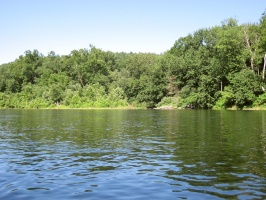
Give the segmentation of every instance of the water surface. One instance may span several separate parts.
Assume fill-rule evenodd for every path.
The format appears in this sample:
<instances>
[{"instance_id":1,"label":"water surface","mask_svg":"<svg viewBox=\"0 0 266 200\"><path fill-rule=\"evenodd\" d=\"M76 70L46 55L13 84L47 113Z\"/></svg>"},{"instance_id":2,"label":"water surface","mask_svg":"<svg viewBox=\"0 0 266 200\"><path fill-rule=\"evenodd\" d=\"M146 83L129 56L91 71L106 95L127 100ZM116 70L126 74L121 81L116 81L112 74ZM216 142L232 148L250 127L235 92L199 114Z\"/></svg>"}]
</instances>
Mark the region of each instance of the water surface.
<instances>
[{"instance_id":1,"label":"water surface","mask_svg":"<svg viewBox=\"0 0 266 200\"><path fill-rule=\"evenodd\" d=\"M261 199L266 199L266 111L221 111L199 110L0 110L0 199L116 199Z\"/></svg>"}]
</instances>

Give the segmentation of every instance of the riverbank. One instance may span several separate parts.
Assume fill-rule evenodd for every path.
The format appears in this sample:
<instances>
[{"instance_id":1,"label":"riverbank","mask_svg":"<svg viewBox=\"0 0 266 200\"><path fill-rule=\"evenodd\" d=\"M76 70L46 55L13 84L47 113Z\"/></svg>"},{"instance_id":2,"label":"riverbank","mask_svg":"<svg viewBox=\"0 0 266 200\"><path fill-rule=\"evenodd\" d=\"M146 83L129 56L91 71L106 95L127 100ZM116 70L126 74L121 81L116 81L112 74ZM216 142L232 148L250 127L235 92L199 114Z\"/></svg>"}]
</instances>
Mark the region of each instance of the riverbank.
<instances>
[{"instance_id":1,"label":"riverbank","mask_svg":"<svg viewBox=\"0 0 266 200\"><path fill-rule=\"evenodd\" d=\"M0 109L28 109L28 110L32 109L49 110L69 110L73 109L82 110L110 110L114 109L121 110L126 109L126 110L147 109L144 107L129 106L113 107L72 107L61 105L57 105L59 106L47 107L35 107L15 108L4 107L0 107Z\"/></svg>"},{"instance_id":2,"label":"riverbank","mask_svg":"<svg viewBox=\"0 0 266 200\"><path fill-rule=\"evenodd\" d=\"M56 106L46 107L26 107L22 108L18 107L19 108L0 107L0 109L40 109L47 110L51 109L60 110L69 110L73 109L80 110L130 110L143 109L147 109L149 108L138 106L130 105L126 106L110 107L73 107L62 105L54 105ZM216 108L208 109L211 110L254 110L266 110L266 107L263 106L259 107L258 106L249 108L243 108L241 109L235 106L233 107L224 109ZM155 110L200 110L198 109L183 108L181 107L175 107L171 105L167 105L169 106L163 106L152 108Z\"/></svg>"}]
</instances>

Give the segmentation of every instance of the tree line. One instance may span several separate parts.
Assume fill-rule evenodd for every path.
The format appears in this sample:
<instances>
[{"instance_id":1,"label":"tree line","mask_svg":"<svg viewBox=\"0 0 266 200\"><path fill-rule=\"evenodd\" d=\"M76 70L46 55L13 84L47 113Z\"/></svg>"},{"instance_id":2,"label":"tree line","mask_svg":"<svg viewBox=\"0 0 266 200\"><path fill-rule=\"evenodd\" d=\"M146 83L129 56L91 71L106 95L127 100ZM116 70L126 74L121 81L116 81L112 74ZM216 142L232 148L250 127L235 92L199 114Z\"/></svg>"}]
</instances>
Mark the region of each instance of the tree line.
<instances>
[{"instance_id":1,"label":"tree line","mask_svg":"<svg viewBox=\"0 0 266 200\"><path fill-rule=\"evenodd\" d=\"M184 37L179 38L169 50L162 54L142 53L118 53L107 51L91 46L87 49L74 50L68 55L58 55L52 51L45 56L36 50L26 52L13 62L0 65L0 108L48 108L57 106L75 108L106 107L126 107L130 106L152 108L167 105L175 107L187 107L201 109L219 108L224 109L235 106L240 109L248 107L262 106L266 105L265 80L266 24L266 13L264 13L258 23L243 24L239 25L236 19L231 18L224 21L218 26L200 29Z\"/></svg>"}]
</instances>

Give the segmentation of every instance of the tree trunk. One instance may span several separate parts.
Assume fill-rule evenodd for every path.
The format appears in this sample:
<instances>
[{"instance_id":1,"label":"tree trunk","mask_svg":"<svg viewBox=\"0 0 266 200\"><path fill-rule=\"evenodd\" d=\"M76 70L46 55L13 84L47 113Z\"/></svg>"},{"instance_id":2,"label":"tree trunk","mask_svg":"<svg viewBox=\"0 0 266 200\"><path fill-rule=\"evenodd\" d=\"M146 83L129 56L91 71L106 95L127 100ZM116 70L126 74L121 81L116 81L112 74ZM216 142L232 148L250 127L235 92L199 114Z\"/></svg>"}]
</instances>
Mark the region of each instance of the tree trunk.
<instances>
[{"instance_id":1,"label":"tree trunk","mask_svg":"<svg viewBox=\"0 0 266 200\"><path fill-rule=\"evenodd\" d=\"M248 50L249 50L250 54L250 60L251 70L254 71L254 63L253 65L254 61L254 57L253 54L249 40L249 36L247 32L248 28L247 26L245 31L245 29L243 30L245 38L246 45Z\"/></svg>"},{"instance_id":2,"label":"tree trunk","mask_svg":"<svg viewBox=\"0 0 266 200\"><path fill-rule=\"evenodd\" d=\"M266 55L265 53L264 60L263 73L262 78L264 81L265 77L265 73L266 61Z\"/></svg>"}]
</instances>

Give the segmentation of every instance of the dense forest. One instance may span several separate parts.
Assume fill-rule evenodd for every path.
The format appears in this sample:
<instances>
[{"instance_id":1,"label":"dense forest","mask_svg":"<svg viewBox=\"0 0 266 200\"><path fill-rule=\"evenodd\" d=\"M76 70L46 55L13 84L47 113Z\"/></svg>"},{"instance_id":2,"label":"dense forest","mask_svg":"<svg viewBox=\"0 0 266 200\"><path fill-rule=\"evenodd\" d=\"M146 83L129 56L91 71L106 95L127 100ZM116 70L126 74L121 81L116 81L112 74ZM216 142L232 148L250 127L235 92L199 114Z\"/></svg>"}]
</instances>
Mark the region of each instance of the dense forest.
<instances>
[{"instance_id":1,"label":"dense forest","mask_svg":"<svg viewBox=\"0 0 266 200\"><path fill-rule=\"evenodd\" d=\"M265 55L266 51L266 13L264 13L257 24L238 24L237 20L231 18L224 21L218 26L198 30L193 33L178 39L168 51L160 55L148 53L116 53L102 50L93 46L86 49L74 50L68 55L59 56L52 50L46 57L37 50L27 51L13 62L0 65L0 108L41 108L64 107L74 108L113 107L141 107L152 108L169 105L175 108L186 108L207 109L214 108L218 109L237 108L266 107Z\"/></svg>"}]
</instances>

